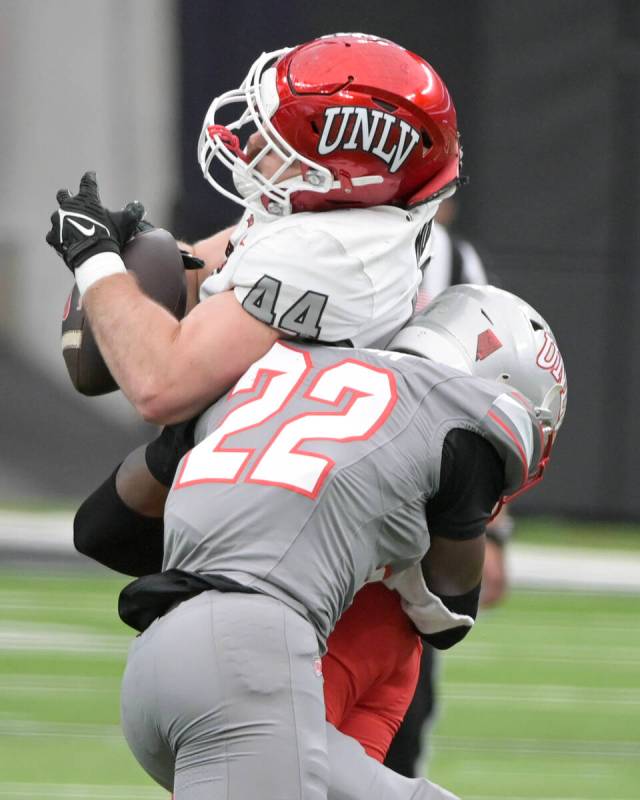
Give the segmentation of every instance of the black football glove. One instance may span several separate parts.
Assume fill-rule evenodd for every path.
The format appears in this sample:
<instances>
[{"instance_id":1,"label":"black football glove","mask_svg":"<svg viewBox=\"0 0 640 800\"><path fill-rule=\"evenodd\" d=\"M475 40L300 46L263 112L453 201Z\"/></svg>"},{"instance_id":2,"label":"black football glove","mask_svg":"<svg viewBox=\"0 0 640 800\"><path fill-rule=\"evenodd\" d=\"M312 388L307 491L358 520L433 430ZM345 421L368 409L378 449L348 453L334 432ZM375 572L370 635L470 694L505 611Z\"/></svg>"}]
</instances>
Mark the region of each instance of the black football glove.
<instances>
[{"instance_id":1,"label":"black football glove","mask_svg":"<svg viewBox=\"0 0 640 800\"><path fill-rule=\"evenodd\" d=\"M145 458L148 469L157 481L167 487L171 486L176 470L181 459L188 451L194 447L194 431L197 417L185 422L165 426L158 437L147 445L145 452Z\"/></svg>"},{"instance_id":2,"label":"black football glove","mask_svg":"<svg viewBox=\"0 0 640 800\"><path fill-rule=\"evenodd\" d=\"M202 259L198 258L187 251L182 249L179 250L183 263L184 270L192 270L204 268L205 263ZM136 227L136 233L145 233L154 230L156 226L146 220L141 220Z\"/></svg>"},{"instance_id":3,"label":"black football glove","mask_svg":"<svg viewBox=\"0 0 640 800\"><path fill-rule=\"evenodd\" d=\"M145 213L144 206L137 201L130 203L121 211L111 212L102 205L94 172L86 172L82 177L78 194L72 196L67 189L59 190L56 196L60 208L51 215L52 226L46 237L47 241L63 259L73 273L86 260L92 256L104 252L113 252L119 254L121 248L133 234Z\"/></svg>"}]
</instances>

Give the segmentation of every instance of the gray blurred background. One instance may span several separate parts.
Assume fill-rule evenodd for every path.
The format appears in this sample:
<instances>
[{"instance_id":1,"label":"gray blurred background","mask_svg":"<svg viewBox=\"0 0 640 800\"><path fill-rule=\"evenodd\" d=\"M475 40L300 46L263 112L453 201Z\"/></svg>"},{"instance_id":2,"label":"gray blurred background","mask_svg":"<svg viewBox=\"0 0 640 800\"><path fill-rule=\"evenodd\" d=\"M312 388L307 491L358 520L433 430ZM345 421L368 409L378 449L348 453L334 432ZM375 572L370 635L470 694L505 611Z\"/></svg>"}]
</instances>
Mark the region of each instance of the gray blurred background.
<instances>
[{"instance_id":1,"label":"gray blurred background","mask_svg":"<svg viewBox=\"0 0 640 800\"><path fill-rule=\"evenodd\" d=\"M150 434L120 396L86 400L72 391L59 349L60 315L73 280L44 242L58 187L75 189L83 170L96 169L104 201L114 208L135 197L145 202L150 220L191 241L234 220L237 208L217 196L201 177L196 161L196 142L204 112L214 95L238 85L257 54L335 31L361 31L386 36L426 57L446 80L455 101L464 147L464 171L472 180L461 192L457 228L478 247L494 280L529 300L549 320L561 344L569 379L568 415L543 487L516 502L519 514L557 514L577 518L640 519L640 494L635 485L640 426L634 409L640 386L637 358L640 342L640 4L632 0L537 0L487 0L307 2L225 3L214 0L0 0L0 458L0 504L23 505L40 501L73 504L95 486L137 442Z\"/></svg>"}]
</instances>

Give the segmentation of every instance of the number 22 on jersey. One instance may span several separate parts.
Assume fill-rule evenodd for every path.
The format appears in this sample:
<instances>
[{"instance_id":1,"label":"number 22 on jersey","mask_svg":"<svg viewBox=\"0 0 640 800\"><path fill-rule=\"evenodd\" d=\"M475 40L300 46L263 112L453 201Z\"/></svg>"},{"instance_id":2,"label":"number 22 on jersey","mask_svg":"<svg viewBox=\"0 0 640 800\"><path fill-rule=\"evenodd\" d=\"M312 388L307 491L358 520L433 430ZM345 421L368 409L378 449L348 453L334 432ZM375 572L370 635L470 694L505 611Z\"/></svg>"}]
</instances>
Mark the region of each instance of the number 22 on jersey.
<instances>
[{"instance_id":1,"label":"number 22 on jersey","mask_svg":"<svg viewBox=\"0 0 640 800\"><path fill-rule=\"evenodd\" d=\"M238 481L278 486L315 498L335 463L330 457L317 451L315 443L312 451L303 447L306 441L346 442L369 439L386 420L397 399L395 377L391 371L349 358L320 370L305 392L302 388L305 378L313 367L311 354L278 342L242 376L229 395L229 400L248 394L248 399L231 410L212 433L186 455L174 489L209 482L234 483ZM284 420L267 444L259 449L235 448L228 440L235 434L259 427L291 405L296 395L318 404L318 411L294 412Z\"/></svg>"}]
</instances>

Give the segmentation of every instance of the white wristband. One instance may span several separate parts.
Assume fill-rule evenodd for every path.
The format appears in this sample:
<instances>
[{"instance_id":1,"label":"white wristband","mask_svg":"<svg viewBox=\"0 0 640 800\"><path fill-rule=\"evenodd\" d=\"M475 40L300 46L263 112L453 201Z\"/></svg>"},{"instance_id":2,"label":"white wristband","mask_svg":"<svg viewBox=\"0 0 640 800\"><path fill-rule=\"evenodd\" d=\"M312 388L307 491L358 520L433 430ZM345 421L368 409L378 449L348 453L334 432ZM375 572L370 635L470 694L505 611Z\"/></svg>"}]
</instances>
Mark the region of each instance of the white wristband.
<instances>
[{"instance_id":1,"label":"white wristband","mask_svg":"<svg viewBox=\"0 0 640 800\"><path fill-rule=\"evenodd\" d=\"M94 283L103 278L115 274L122 273L126 273L126 268L122 259L117 253L109 252L103 252L90 257L75 270L75 280L81 297Z\"/></svg>"}]
</instances>

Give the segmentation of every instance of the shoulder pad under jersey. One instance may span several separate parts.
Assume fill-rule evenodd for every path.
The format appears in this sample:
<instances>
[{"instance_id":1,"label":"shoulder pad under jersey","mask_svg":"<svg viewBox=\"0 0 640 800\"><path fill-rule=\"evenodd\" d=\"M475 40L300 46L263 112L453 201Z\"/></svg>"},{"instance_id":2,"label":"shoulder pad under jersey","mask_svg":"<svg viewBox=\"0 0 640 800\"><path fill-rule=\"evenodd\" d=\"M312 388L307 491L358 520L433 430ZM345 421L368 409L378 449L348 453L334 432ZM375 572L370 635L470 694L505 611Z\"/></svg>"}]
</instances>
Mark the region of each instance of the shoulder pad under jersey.
<instances>
[{"instance_id":1,"label":"shoulder pad under jersey","mask_svg":"<svg viewBox=\"0 0 640 800\"><path fill-rule=\"evenodd\" d=\"M541 427L529 402L519 394L506 392L497 396L481 422L482 432L495 448L505 463L505 496L515 492L537 473L543 449L543 436Z\"/></svg>"}]
</instances>

